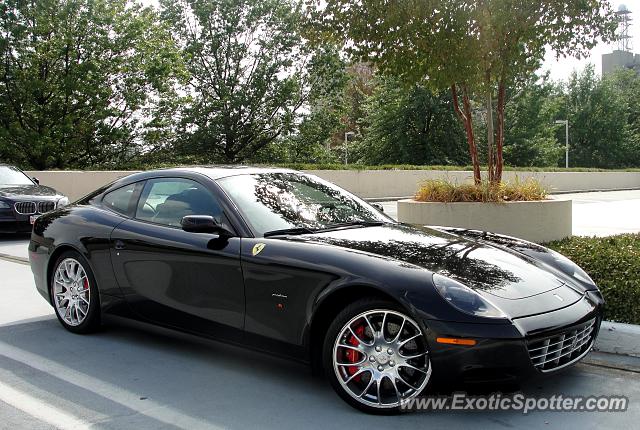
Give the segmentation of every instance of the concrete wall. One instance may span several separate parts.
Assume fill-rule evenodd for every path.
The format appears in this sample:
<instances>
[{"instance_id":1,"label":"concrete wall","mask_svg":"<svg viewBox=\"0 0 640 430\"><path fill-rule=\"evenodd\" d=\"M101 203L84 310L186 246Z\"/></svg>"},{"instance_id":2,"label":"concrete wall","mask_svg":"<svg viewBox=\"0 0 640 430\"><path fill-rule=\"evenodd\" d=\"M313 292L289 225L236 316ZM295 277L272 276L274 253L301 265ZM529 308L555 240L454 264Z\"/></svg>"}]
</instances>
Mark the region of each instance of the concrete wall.
<instances>
[{"instance_id":1,"label":"concrete wall","mask_svg":"<svg viewBox=\"0 0 640 430\"><path fill-rule=\"evenodd\" d=\"M421 181L428 179L444 178L460 183L472 179L471 172L465 171L398 170L368 170L364 171L348 170L314 170L308 171L334 183L364 198L408 197L414 195ZM518 172L508 171L504 173L504 180L513 180L516 176L521 180L533 177L539 180L552 192L640 188L640 172ZM50 186L69 196L71 200L77 199L101 186L134 172L126 171L30 171L26 173L39 178L42 184Z\"/></svg>"},{"instance_id":2,"label":"concrete wall","mask_svg":"<svg viewBox=\"0 0 640 430\"><path fill-rule=\"evenodd\" d=\"M398 201L398 220L405 223L424 225L437 225L466 228L493 232L521 238L529 241L540 243L562 239L572 235L572 200L555 199L542 201L495 203L470 203L466 202L448 203L420 202L408 199Z\"/></svg>"},{"instance_id":3,"label":"concrete wall","mask_svg":"<svg viewBox=\"0 0 640 430\"><path fill-rule=\"evenodd\" d=\"M38 178L42 185L50 186L69 197L72 202L88 194L94 190L102 186L135 172L129 171L24 171L27 175Z\"/></svg>"}]
</instances>

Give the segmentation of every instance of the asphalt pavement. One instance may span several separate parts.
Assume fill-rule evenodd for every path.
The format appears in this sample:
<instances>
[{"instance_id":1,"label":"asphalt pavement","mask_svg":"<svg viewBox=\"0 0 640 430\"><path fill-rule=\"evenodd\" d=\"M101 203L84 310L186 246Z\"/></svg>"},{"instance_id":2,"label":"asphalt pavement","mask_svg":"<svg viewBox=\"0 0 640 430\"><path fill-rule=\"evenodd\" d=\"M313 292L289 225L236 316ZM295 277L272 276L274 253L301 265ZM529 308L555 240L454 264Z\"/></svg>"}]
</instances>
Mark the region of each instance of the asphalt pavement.
<instances>
[{"instance_id":1,"label":"asphalt pavement","mask_svg":"<svg viewBox=\"0 0 640 430\"><path fill-rule=\"evenodd\" d=\"M29 265L5 257L27 257L26 237L0 237L0 367L0 429L81 429L173 429L320 428L358 429L372 427L414 429L434 428L461 429L508 428L555 429L636 428L640 418L640 371L626 371L582 363L563 372L524 383L520 389L527 395L626 396L630 401L626 412L532 412L526 415L516 411L471 412L467 411L418 412L388 417L369 416L353 410L337 397L325 381L312 377L306 365L219 343L176 334L170 331L113 321L97 334L84 336L71 334L61 327L48 304L36 293ZM574 215L584 211L584 231L600 232L640 231L640 221L631 215L640 209L640 192L620 192L625 194L598 193L594 196L581 194L574 204Z\"/></svg>"}]
</instances>

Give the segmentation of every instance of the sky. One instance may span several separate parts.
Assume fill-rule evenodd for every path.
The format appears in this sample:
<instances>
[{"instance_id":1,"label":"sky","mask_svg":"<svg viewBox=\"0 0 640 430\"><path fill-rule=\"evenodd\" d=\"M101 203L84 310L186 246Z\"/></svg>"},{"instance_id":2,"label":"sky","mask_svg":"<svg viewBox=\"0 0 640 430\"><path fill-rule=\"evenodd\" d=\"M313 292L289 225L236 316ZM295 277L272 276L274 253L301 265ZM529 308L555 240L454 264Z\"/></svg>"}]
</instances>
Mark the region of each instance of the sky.
<instances>
[{"instance_id":1,"label":"sky","mask_svg":"<svg viewBox=\"0 0 640 430\"><path fill-rule=\"evenodd\" d=\"M595 70L598 75L601 73L601 54L610 53L616 47L616 43L611 44L599 43L591 52L590 56L580 60L573 58L563 58L556 60L555 56L551 51L546 55L541 72L549 71L550 75L553 80L566 80L574 70L581 70L590 63L595 66ZM611 0L615 10L623 3L632 12L631 17L633 20L630 33L633 37L631 43L634 52L640 54L640 0ZM144 4L158 6L158 0L139 0Z\"/></svg>"},{"instance_id":2,"label":"sky","mask_svg":"<svg viewBox=\"0 0 640 430\"><path fill-rule=\"evenodd\" d=\"M554 53L548 53L543 64L542 71L550 71L550 75L553 80L566 80L574 70L581 70L590 63L595 66L595 72L599 75L601 72L601 55L612 52L616 47L617 43L610 44L600 43L591 51L591 57L580 60L573 58L562 58L556 61ZM633 13L629 16L633 19L629 34L633 36L632 43L633 52L640 53L640 0L625 0L627 1L613 0L614 10L618 10L618 7L623 4Z\"/></svg>"}]
</instances>

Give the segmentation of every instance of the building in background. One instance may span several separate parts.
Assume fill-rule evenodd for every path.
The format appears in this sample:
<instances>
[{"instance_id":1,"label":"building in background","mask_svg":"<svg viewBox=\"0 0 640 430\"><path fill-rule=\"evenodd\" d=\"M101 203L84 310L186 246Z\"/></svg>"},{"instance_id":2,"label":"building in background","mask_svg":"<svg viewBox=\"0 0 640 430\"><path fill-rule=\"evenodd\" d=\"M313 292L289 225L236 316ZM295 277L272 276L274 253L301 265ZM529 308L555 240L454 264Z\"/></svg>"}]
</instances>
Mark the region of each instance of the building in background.
<instances>
[{"instance_id":1,"label":"building in background","mask_svg":"<svg viewBox=\"0 0 640 430\"><path fill-rule=\"evenodd\" d=\"M617 39L617 48L611 53L602 55L602 75L604 76L615 71L616 69L625 68L633 69L640 73L640 54L634 54L632 42L633 38L630 34L630 29L632 22L631 11L624 5L620 5L616 13L619 19L619 23Z\"/></svg>"}]
</instances>

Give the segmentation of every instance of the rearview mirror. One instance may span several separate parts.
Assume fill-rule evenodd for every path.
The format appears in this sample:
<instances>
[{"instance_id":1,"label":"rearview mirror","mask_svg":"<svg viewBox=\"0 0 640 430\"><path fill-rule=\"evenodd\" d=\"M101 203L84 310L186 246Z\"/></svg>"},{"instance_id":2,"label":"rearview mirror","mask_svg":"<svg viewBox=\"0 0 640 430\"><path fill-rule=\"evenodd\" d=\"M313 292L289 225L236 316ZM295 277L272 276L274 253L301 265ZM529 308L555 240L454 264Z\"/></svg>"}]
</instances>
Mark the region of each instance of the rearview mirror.
<instances>
[{"instance_id":1,"label":"rearview mirror","mask_svg":"<svg viewBox=\"0 0 640 430\"><path fill-rule=\"evenodd\" d=\"M384 213L384 207L382 205L375 203L371 203L371 205L379 211Z\"/></svg>"},{"instance_id":2,"label":"rearview mirror","mask_svg":"<svg viewBox=\"0 0 640 430\"><path fill-rule=\"evenodd\" d=\"M198 233L206 233L217 234L221 237L232 237L234 234L215 220L212 216L204 215L189 215L182 218L181 223L182 229L187 232Z\"/></svg>"},{"instance_id":3,"label":"rearview mirror","mask_svg":"<svg viewBox=\"0 0 640 430\"><path fill-rule=\"evenodd\" d=\"M40 185L40 182L38 178L36 177L32 177L32 180L38 185Z\"/></svg>"}]
</instances>

